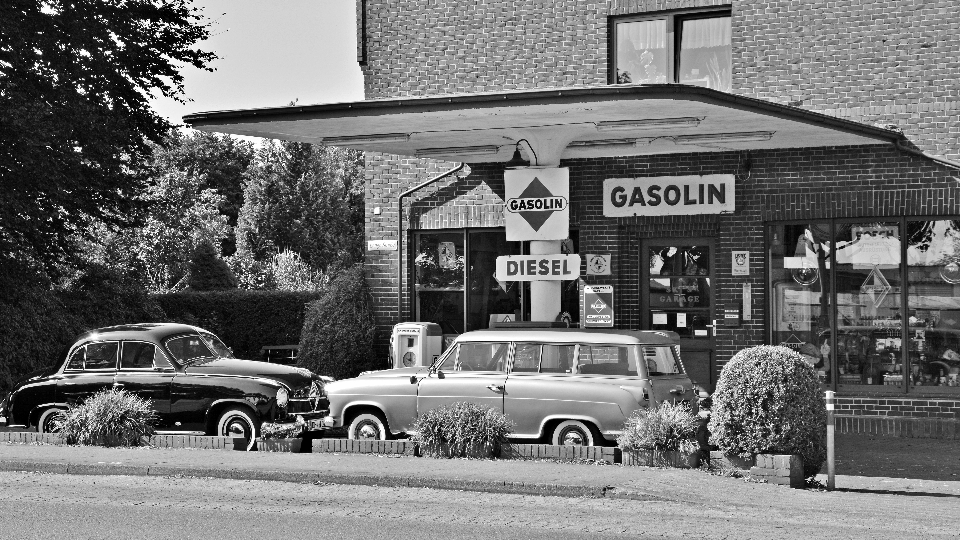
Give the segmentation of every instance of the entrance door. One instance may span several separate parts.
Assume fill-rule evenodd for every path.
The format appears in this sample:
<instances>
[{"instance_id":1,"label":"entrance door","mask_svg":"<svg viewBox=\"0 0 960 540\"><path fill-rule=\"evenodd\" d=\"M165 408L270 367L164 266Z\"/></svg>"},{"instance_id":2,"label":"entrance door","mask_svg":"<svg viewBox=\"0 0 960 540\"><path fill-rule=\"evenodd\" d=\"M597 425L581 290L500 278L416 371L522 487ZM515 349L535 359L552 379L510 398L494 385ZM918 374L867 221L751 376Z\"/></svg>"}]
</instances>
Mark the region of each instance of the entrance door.
<instances>
[{"instance_id":1,"label":"entrance door","mask_svg":"<svg viewBox=\"0 0 960 540\"><path fill-rule=\"evenodd\" d=\"M712 391L715 382L714 355L714 244L712 238L666 238L641 241L641 328L645 330L667 330L677 332L680 336L680 351L684 366L690 378Z\"/></svg>"}]
</instances>

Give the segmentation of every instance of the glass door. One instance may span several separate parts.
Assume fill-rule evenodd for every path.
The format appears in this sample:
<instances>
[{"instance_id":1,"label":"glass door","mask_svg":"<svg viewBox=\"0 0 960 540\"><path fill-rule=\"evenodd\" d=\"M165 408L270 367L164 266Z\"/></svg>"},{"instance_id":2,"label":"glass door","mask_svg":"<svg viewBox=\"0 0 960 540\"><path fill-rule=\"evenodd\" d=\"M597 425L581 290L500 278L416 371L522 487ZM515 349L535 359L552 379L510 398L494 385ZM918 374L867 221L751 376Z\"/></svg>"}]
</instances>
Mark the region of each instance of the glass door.
<instances>
[{"instance_id":1,"label":"glass door","mask_svg":"<svg viewBox=\"0 0 960 540\"><path fill-rule=\"evenodd\" d=\"M714 282L713 261L714 247L712 239L698 238L644 240L641 244L641 330L667 330L679 333L681 358L690 377L696 382L711 388L715 382L714 355Z\"/></svg>"}]
</instances>

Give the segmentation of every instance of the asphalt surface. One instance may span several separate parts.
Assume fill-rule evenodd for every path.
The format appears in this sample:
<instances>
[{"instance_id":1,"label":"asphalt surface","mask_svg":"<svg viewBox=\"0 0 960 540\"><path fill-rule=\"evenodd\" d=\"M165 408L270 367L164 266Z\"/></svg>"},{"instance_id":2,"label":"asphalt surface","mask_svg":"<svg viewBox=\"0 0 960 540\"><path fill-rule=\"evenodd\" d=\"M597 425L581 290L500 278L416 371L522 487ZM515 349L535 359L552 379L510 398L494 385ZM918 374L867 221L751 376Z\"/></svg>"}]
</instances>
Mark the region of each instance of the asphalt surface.
<instances>
[{"instance_id":1,"label":"asphalt surface","mask_svg":"<svg viewBox=\"0 0 960 540\"><path fill-rule=\"evenodd\" d=\"M266 480L305 483L429 488L503 493L697 502L720 502L728 498L730 480L737 482L738 490L769 489L791 491L803 491L712 475L703 471L544 461L443 459L357 454L302 454L183 449L127 448L0 443L0 470L95 475L210 477L243 480ZM916 495L936 497L960 498L960 479L948 471L940 478L914 478L887 476L839 474L836 478L837 490L859 493ZM960 447L958 441L940 441L944 448L953 449ZM822 474L818 479L825 483L826 477ZM934 457L918 456L921 461Z\"/></svg>"}]
</instances>

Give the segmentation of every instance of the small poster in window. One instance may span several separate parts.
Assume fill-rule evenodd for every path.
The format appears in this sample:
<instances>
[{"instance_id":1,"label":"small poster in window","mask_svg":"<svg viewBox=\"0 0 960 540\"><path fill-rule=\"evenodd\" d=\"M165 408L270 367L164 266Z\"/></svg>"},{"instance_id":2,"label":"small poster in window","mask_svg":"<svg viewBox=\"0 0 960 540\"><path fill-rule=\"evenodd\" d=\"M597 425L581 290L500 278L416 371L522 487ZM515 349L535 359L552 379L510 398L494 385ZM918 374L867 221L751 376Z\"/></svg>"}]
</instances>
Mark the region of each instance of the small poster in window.
<instances>
[{"instance_id":1,"label":"small poster in window","mask_svg":"<svg viewBox=\"0 0 960 540\"><path fill-rule=\"evenodd\" d=\"M683 328L687 327L687 317L686 313L677 313L677 322L676 324L677 328Z\"/></svg>"},{"instance_id":2,"label":"small poster in window","mask_svg":"<svg viewBox=\"0 0 960 540\"><path fill-rule=\"evenodd\" d=\"M456 248L454 242L440 242L438 250L438 263L441 268L447 269L456 268Z\"/></svg>"},{"instance_id":3,"label":"small poster in window","mask_svg":"<svg viewBox=\"0 0 960 540\"><path fill-rule=\"evenodd\" d=\"M653 313L653 317L652 324L655 325L668 325L667 313Z\"/></svg>"}]
</instances>

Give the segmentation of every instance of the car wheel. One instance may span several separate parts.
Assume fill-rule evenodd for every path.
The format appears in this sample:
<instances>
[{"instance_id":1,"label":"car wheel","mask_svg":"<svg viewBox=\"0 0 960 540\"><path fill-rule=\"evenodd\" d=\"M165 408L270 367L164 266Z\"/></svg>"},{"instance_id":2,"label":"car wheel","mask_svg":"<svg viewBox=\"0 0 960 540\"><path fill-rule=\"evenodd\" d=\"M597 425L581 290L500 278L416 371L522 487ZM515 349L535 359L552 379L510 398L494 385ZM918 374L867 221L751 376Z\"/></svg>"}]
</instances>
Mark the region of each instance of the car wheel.
<instances>
[{"instance_id":1,"label":"car wheel","mask_svg":"<svg viewBox=\"0 0 960 540\"><path fill-rule=\"evenodd\" d=\"M590 426L583 422L576 420L566 420L559 423L553 431L552 440L552 445L577 446L595 446L595 440L594 433Z\"/></svg>"},{"instance_id":2,"label":"car wheel","mask_svg":"<svg viewBox=\"0 0 960 540\"><path fill-rule=\"evenodd\" d=\"M387 424L380 414L372 413L363 413L354 417L350 423L348 429L348 439L359 440L387 440L389 437L389 431L387 428Z\"/></svg>"},{"instance_id":3,"label":"car wheel","mask_svg":"<svg viewBox=\"0 0 960 540\"><path fill-rule=\"evenodd\" d=\"M249 451L254 449L256 444L256 440L260 435L260 423L254 414L249 410L244 408L234 407L227 410L220 416L217 427L217 435L223 437L242 438L246 440L245 449Z\"/></svg>"},{"instance_id":4,"label":"car wheel","mask_svg":"<svg viewBox=\"0 0 960 540\"><path fill-rule=\"evenodd\" d=\"M37 422L37 432L42 434L45 433L54 433L59 431L55 429L55 421L58 415L64 411L62 409L54 408L48 408L41 413Z\"/></svg>"}]
</instances>

